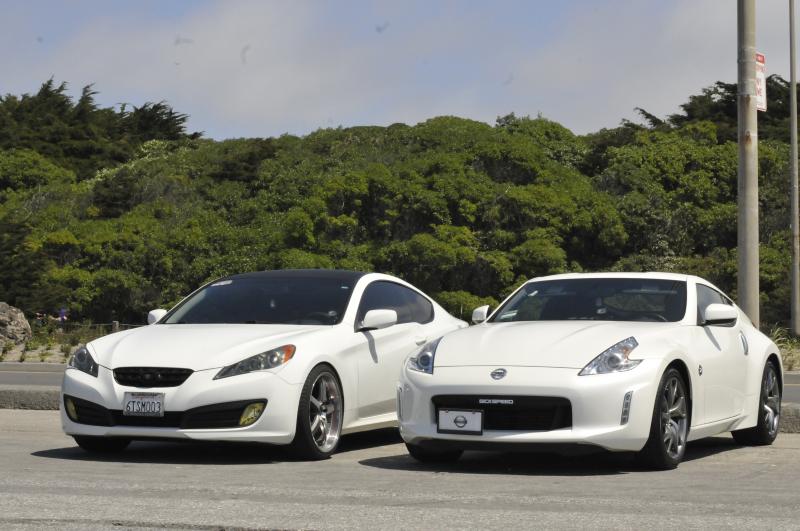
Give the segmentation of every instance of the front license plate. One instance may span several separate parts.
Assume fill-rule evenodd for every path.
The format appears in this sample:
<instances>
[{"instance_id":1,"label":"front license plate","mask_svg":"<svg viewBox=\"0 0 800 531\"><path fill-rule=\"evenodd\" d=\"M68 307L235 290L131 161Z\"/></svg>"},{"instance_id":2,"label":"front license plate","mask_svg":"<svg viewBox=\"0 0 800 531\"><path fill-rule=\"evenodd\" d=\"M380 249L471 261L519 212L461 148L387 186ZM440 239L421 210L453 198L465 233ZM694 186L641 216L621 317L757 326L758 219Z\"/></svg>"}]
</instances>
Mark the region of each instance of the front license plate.
<instances>
[{"instance_id":1,"label":"front license plate","mask_svg":"<svg viewBox=\"0 0 800 531\"><path fill-rule=\"evenodd\" d=\"M438 409L438 433L463 434L467 434L478 435L482 434L482 416L483 412L479 410L458 410Z\"/></svg>"},{"instance_id":2,"label":"front license plate","mask_svg":"<svg viewBox=\"0 0 800 531\"><path fill-rule=\"evenodd\" d=\"M123 416L130 416L164 417L164 393L135 392L137 393L126 392L124 395L123 406Z\"/></svg>"}]
</instances>

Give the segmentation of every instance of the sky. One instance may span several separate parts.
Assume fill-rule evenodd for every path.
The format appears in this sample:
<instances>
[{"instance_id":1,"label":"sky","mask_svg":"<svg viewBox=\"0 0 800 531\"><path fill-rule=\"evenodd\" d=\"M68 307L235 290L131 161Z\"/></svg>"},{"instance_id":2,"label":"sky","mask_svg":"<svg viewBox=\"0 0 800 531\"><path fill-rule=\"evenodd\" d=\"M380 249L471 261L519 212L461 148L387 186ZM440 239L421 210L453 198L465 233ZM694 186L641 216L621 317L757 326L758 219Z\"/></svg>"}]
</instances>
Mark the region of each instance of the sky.
<instances>
[{"instance_id":1,"label":"sky","mask_svg":"<svg viewBox=\"0 0 800 531\"><path fill-rule=\"evenodd\" d=\"M717 81L736 81L736 2L732 0L503 0L289 1L77 0L60 2L40 0L0 0L0 94L33 93L48 78L68 84L70 94L79 94L82 87L92 83L103 106L163 101L189 116L188 129L215 139L305 134L320 128L361 125L414 124L435 116L454 115L490 123L509 113L550 118L581 134L618 125L622 119L636 119L635 106L661 117L676 112L688 96ZM788 77L788 1L757 0L757 49L766 55L768 73Z\"/></svg>"}]
</instances>

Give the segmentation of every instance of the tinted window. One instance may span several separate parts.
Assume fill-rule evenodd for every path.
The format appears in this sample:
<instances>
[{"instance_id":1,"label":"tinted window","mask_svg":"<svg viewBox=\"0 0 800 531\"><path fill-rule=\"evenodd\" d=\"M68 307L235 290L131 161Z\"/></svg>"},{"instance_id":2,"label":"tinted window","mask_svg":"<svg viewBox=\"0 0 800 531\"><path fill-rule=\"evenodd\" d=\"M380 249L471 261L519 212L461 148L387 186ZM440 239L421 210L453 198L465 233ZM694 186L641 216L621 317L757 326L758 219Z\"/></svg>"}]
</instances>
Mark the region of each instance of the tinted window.
<instances>
[{"instance_id":1,"label":"tinted window","mask_svg":"<svg viewBox=\"0 0 800 531\"><path fill-rule=\"evenodd\" d=\"M329 278L299 277L282 278L272 277L251 277L228 279L214 282L201 289L170 313L163 322L169 324L244 323L251 324L313 324L332 325L340 322L347 306L354 281Z\"/></svg>"},{"instance_id":2,"label":"tinted window","mask_svg":"<svg viewBox=\"0 0 800 531\"><path fill-rule=\"evenodd\" d=\"M707 286L700 284L696 284L697 296L698 318L698 323L702 322L706 308L711 304L732 304L728 298L719 292Z\"/></svg>"},{"instance_id":3,"label":"tinted window","mask_svg":"<svg viewBox=\"0 0 800 531\"><path fill-rule=\"evenodd\" d=\"M686 283L681 281L654 279L620 278L583 278L532 282L525 284L498 310L491 322L573 320L675 322L683 318L686 307Z\"/></svg>"},{"instance_id":4,"label":"tinted window","mask_svg":"<svg viewBox=\"0 0 800 531\"><path fill-rule=\"evenodd\" d=\"M433 319L433 306L425 297L410 289L396 283L385 281L377 281L370 284L365 290L356 320L361 321L368 311L376 309L388 309L395 310L398 315L398 324L411 322L426 323Z\"/></svg>"}]
</instances>

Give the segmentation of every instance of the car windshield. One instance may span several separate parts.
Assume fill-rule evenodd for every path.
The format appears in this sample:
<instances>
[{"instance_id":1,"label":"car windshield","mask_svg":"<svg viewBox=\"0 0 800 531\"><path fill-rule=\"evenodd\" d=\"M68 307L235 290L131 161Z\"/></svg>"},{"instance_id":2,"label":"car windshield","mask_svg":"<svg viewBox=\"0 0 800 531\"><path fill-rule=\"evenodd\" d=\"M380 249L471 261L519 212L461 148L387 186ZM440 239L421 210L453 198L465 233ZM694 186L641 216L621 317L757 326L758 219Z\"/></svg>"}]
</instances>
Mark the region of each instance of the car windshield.
<instances>
[{"instance_id":1,"label":"car windshield","mask_svg":"<svg viewBox=\"0 0 800 531\"><path fill-rule=\"evenodd\" d=\"M490 322L582 320L677 322L683 318L686 310L686 283L681 281L641 278L581 278L530 282L522 286L495 314Z\"/></svg>"},{"instance_id":2,"label":"car windshield","mask_svg":"<svg viewBox=\"0 0 800 531\"><path fill-rule=\"evenodd\" d=\"M341 321L349 300L354 281L335 278L254 276L220 280L205 286L170 312L161 323L168 324L200 324L223 323L321 325L334 325Z\"/></svg>"}]
</instances>

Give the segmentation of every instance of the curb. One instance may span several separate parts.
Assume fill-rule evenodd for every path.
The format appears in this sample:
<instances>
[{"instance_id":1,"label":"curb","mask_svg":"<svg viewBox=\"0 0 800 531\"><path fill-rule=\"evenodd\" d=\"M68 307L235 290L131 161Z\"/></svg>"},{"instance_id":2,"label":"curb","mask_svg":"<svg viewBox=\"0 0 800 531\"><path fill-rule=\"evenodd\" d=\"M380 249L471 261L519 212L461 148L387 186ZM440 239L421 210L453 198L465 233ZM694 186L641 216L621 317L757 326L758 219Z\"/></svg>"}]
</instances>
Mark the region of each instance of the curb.
<instances>
[{"instance_id":1,"label":"curb","mask_svg":"<svg viewBox=\"0 0 800 531\"><path fill-rule=\"evenodd\" d=\"M26 386L5 385L0 387L0 409L54 410L59 410L59 405L60 389L57 387L41 387L33 388Z\"/></svg>"},{"instance_id":2,"label":"curb","mask_svg":"<svg viewBox=\"0 0 800 531\"><path fill-rule=\"evenodd\" d=\"M60 389L56 387L44 387L32 389L26 386L17 386L8 385L0 387L0 409L54 410L59 410ZM800 404L783 403L781 412L780 431L784 433L800 433Z\"/></svg>"}]
</instances>

